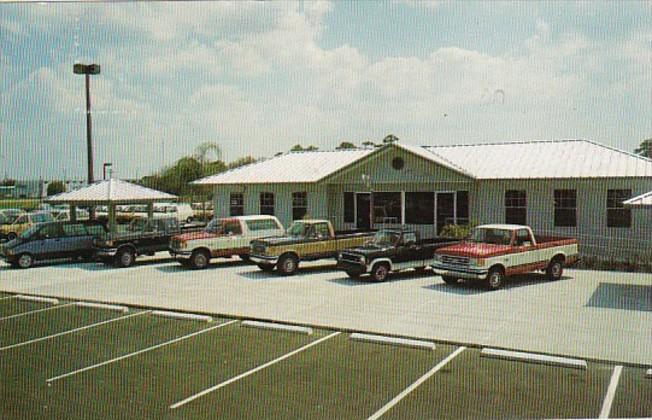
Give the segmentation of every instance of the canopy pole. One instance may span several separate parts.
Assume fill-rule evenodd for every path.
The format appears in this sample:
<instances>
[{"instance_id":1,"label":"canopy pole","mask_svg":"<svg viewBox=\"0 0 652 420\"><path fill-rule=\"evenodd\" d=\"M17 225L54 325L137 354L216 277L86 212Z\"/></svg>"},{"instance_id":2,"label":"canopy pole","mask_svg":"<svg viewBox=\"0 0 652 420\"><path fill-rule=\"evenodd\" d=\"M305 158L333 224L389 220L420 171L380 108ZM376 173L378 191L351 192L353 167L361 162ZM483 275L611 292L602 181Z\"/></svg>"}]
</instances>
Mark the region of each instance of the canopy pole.
<instances>
[{"instance_id":1,"label":"canopy pole","mask_svg":"<svg viewBox=\"0 0 652 420\"><path fill-rule=\"evenodd\" d=\"M116 231L116 223L115 204L110 202L108 204L108 210L109 232L111 233L115 233Z\"/></svg>"},{"instance_id":2,"label":"canopy pole","mask_svg":"<svg viewBox=\"0 0 652 420\"><path fill-rule=\"evenodd\" d=\"M77 218L76 205L75 205L71 203L70 206L70 219L72 222L76 222L77 220Z\"/></svg>"},{"instance_id":3,"label":"canopy pole","mask_svg":"<svg viewBox=\"0 0 652 420\"><path fill-rule=\"evenodd\" d=\"M153 202L151 202L147 204L147 212L148 218L149 220L153 219Z\"/></svg>"}]
</instances>

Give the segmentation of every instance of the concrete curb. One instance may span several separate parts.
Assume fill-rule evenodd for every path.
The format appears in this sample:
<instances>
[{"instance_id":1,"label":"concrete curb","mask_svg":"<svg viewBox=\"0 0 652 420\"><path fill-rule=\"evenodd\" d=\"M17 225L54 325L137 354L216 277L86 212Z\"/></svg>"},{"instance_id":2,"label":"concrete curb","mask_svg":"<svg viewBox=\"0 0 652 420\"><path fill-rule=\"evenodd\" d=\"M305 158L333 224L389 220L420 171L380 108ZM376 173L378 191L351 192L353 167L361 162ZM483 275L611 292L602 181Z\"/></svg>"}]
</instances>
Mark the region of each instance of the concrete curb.
<instances>
[{"instance_id":1,"label":"concrete curb","mask_svg":"<svg viewBox=\"0 0 652 420\"><path fill-rule=\"evenodd\" d=\"M186 320L191 320L205 322L210 322L214 319L207 315L203 315L188 313L177 312L165 311L160 311L156 310L151 312L152 315L157 316L169 318L179 319Z\"/></svg>"},{"instance_id":2,"label":"concrete curb","mask_svg":"<svg viewBox=\"0 0 652 420\"><path fill-rule=\"evenodd\" d=\"M129 308L125 306L106 304L97 303L91 302L85 302L81 301L75 303L75 306L87 308L100 309L110 310L117 311L125 313L129 311Z\"/></svg>"},{"instance_id":3,"label":"concrete curb","mask_svg":"<svg viewBox=\"0 0 652 420\"><path fill-rule=\"evenodd\" d=\"M15 298L22 300L37 302L47 303L54 304L54 305L59 304L59 300L55 298L51 298L35 296L23 295L16 295Z\"/></svg>"},{"instance_id":4,"label":"concrete curb","mask_svg":"<svg viewBox=\"0 0 652 420\"><path fill-rule=\"evenodd\" d=\"M349 336L351 340L371 342L379 344L403 346L408 347L426 349L435 351L435 343L427 341L393 337L369 334L354 333Z\"/></svg>"},{"instance_id":5,"label":"concrete curb","mask_svg":"<svg viewBox=\"0 0 652 420\"><path fill-rule=\"evenodd\" d=\"M246 320L241 322L241 325L245 327L267 329L284 331L300 333L309 335L313 335L313 328L299 326L259 321Z\"/></svg>"},{"instance_id":6,"label":"concrete curb","mask_svg":"<svg viewBox=\"0 0 652 420\"><path fill-rule=\"evenodd\" d=\"M587 369L587 362L584 360L553 356L522 352L504 350L489 348L484 348L481 352L481 356L509 360L513 360L541 364L559 366L580 369Z\"/></svg>"},{"instance_id":7,"label":"concrete curb","mask_svg":"<svg viewBox=\"0 0 652 420\"><path fill-rule=\"evenodd\" d=\"M650 369L648 369L646 373L646 377L652 379L652 368Z\"/></svg>"}]
</instances>

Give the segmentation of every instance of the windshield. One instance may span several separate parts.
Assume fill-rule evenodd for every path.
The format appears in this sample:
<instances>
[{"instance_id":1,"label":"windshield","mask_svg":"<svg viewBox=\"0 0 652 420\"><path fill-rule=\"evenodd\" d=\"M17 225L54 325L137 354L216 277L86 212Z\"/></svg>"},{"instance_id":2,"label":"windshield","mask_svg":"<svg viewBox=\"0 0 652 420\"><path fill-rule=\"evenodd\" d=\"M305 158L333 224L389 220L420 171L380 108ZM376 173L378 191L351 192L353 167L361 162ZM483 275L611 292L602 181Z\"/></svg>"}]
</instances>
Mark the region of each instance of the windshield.
<instances>
[{"instance_id":1,"label":"windshield","mask_svg":"<svg viewBox=\"0 0 652 420\"><path fill-rule=\"evenodd\" d=\"M302 237L306 236L306 232L308 227L305 223L295 222L287 229L287 235L291 237Z\"/></svg>"},{"instance_id":2,"label":"windshield","mask_svg":"<svg viewBox=\"0 0 652 420\"><path fill-rule=\"evenodd\" d=\"M493 228L475 228L472 232L469 238L470 241L480 243L484 243L500 245L509 245L511 241L511 231L509 230Z\"/></svg>"},{"instance_id":3,"label":"windshield","mask_svg":"<svg viewBox=\"0 0 652 420\"><path fill-rule=\"evenodd\" d=\"M32 226L20 234L19 237L23 239L28 239L34 235L40 228L40 226L36 225L34 225Z\"/></svg>"},{"instance_id":4,"label":"windshield","mask_svg":"<svg viewBox=\"0 0 652 420\"><path fill-rule=\"evenodd\" d=\"M9 222L9 218L2 214L0 214L0 224L8 224Z\"/></svg>"},{"instance_id":5,"label":"windshield","mask_svg":"<svg viewBox=\"0 0 652 420\"><path fill-rule=\"evenodd\" d=\"M378 231L374 236L372 243L378 246L392 246L397 244L400 238L400 234L398 232L384 231Z\"/></svg>"},{"instance_id":6,"label":"windshield","mask_svg":"<svg viewBox=\"0 0 652 420\"><path fill-rule=\"evenodd\" d=\"M222 219L215 219L209 223L206 228L206 231L210 233L228 235L241 234L242 232L240 224L237 220L230 219L226 220Z\"/></svg>"}]
</instances>

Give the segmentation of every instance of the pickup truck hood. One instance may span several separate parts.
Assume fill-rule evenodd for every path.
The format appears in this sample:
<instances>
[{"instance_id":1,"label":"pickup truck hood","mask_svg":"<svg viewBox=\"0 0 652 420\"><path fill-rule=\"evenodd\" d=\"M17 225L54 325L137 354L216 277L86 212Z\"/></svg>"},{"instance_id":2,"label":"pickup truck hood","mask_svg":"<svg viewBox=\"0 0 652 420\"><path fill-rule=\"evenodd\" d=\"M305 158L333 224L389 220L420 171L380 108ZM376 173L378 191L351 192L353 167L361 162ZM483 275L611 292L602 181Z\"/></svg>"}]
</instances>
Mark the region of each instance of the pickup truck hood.
<instances>
[{"instance_id":1,"label":"pickup truck hood","mask_svg":"<svg viewBox=\"0 0 652 420\"><path fill-rule=\"evenodd\" d=\"M222 234L212 233L205 231L200 231L196 232L190 232L177 235L173 236L175 240L185 241L200 240L211 239L226 236Z\"/></svg>"},{"instance_id":2,"label":"pickup truck hood","mask_svg":"<svg viewBox=\"0 0 652 420\"><path fill-rule=\"evenodd\" d=\"M376 256L376 254L381 253L393 249L391 246L383 247L376 245L371 244L364 245L347 249L342 252L367 256Z\"/></svg>"},{"instance_id":3,"label":"pickup truck hood","mask_svg":"<svg viewBox=\"0 0 652 420\"><path fill-rule=\"evenodd\" d=\"M474 258L486 258L504 254L509 252L512 247L508 245L500 245L483 243L467 242L460 242L462 243L440 248L435 253L442 255L462 256Z\"/></svg>"},{"instance_id":4,"label":"pickup truck hood","mask_svg":"<svg viewBox=\"0 0 652 420\"><path fill-rule=\"evenodd\" d=\"M256 240L252 241L252 245L254 243L261 244L267 246L275 246L288 245L296 243L301 243L306 241L306 239L301 237L279 236L271 237Z\"/></svg>"}]
</instances>

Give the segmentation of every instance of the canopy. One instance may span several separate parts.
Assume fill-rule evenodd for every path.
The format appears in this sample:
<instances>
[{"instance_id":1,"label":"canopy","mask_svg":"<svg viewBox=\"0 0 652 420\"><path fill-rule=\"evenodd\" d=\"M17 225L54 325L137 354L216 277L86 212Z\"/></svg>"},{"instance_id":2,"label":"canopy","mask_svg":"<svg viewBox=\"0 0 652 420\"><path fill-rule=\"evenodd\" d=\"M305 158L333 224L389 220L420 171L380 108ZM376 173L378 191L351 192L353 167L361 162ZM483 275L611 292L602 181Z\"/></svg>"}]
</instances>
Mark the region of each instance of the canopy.
<instances>
[{"instance_id":1,"label":"canopy","mask_svg":"<svg viewBox=\"0 0 652 420\"><path fill-rule=\"evenodd\" d=\"M624 205L628 207L648 207L652 208L652 191L649 192L635 197L634 197L623 202Z\"/></svg>"},{"instance_id":2,"label":"canopy","mask_svg":"<svg viewBox=\"0 0 652 420\"><path fill-rule=\"evenodd\" d=\"M177 196L138 185L128 182L116 179L111 179L100 181L73 191L61 193L47 198L43 201L54 204L93 205L128 204L149 203L169 201L175 201Z\"/></svg>"}]
</instances>

